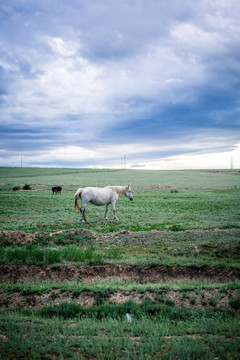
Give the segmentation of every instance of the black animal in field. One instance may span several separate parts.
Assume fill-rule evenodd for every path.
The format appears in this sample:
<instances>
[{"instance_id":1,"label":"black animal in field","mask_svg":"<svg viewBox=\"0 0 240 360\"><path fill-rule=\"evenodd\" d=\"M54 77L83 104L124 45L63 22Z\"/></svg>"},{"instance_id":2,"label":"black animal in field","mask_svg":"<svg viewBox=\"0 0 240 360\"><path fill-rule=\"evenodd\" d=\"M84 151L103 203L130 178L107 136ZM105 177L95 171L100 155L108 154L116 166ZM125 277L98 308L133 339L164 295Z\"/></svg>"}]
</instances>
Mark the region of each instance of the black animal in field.
<instances>
[{"instance_id":1,"label":"black animal in field","mask_svg":"<svg viewBox=\"0 0 240 360\"><path fill-rule=\"evenodd\" d=\"M60 186L54 186L56 187L52 187L52 191L54 195L55 192L57 194L61 194L62 187Z\"/></svg>"}]
</instances>

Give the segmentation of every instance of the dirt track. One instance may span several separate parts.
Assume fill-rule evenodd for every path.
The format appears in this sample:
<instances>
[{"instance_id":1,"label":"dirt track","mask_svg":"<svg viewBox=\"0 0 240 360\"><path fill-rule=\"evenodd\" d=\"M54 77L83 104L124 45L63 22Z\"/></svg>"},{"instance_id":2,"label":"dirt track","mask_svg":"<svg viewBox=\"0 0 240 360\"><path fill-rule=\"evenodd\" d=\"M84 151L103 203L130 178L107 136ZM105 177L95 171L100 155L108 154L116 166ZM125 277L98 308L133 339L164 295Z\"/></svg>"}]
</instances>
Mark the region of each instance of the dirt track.
<instances>
[{"instance_id":1,"label":"dirt track","mask_svg":"<svg viewBox=\"0 0 240 360\"><path fill-rule=\"evenodd\" d=\"M77 266L49 266L27 265L0 265L0 282L16 282L49 280L56 281L69 281L78 280L82 282L90 282L104 280L115 280L119 279L126 280L133 280L137 282L147 281L154 283L162 281L166 281L166 282L175 280L182 281L188 281L192 279L204 280L216 282L222 282L240 279L240 269L219 267L206 267L198 268L192 267L174 266L170 267L164 266L142 266L120 265L97 265L89 266L85 265Z\"/></svg>"}]
</instances>

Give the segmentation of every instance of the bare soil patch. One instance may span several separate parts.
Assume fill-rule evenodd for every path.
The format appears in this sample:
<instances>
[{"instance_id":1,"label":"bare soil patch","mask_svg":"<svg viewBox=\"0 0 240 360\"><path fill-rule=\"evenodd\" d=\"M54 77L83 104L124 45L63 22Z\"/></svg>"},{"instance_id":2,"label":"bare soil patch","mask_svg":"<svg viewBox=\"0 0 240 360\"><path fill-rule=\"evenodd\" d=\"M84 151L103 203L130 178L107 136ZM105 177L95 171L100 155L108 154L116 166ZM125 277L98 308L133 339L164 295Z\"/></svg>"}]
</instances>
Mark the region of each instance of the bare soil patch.
<instances>
[{"instance_id":1,"label":"bare soil patch","mask_svg":"<svg viewBox=\"0 0 240 360\"><path fill-rule=\"evenodd\" d=\"M32 242L35 240L35 235L30 233L28 233L21 231L0 231L0 239L3 239L7 240L13 244L23 244L23 245L27 243Z\"/></svg>"},{"instance_id":2,"label":"bare soil patch","mask_svg":"<svg viewBox=\"0 0 240 360\"><path fill-rule=\"evenodd\" d=\"M33 233L27 233L23 231L0 231L0 245L5 242L7 241L10 245L15 245L19 244L24 245L28 243L35 242L37 241L38 237L44 238L53 237L57 236L62 233L66 233L65 232L61 230L56 232L50 233L43 233L45 232L31 234ZM96 240L97 236L93 231L86 229L82 229L80 230L72 230L67 232L69 236L75 236L80 234L83 235L87 235Z\"/></svg>"},{"instance_id":3,"label":"bare soil patch","mask_svg":"<svg viewBox=\"0 0 240 360\"><path fill-rule=\"evenodd\" d=\"M49 280L54 281L69 281L78 280L82 282L89 282L105 280L133 280L137 282L149 282L156 283L162 281L168 282L173 280L184 281L188 281L192 279L196 279L204 281L223 282L231 280L240 280L240 269L235 268L215 267L204 267L200 268L194 267L174 266L170 267L166 266L137 266L116 264L118 265L108 264L110 265L83 265L79 266L75 265L69 266L50 266L28 265L0 265L0 282L16 282Z\"/></svg>"}]
</instances>

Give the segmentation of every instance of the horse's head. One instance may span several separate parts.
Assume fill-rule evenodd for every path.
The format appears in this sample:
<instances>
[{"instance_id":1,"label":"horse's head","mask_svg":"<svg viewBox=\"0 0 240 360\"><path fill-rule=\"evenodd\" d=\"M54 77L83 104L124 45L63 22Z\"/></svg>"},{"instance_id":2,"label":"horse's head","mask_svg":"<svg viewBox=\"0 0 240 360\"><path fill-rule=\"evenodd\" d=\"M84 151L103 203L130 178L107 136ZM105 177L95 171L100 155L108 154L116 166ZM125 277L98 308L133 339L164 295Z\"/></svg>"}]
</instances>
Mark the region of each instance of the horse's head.
<instances>
[{"instance_id":1,"label":"horse's head","mask_svg":"<svg viewBox=\"0 0 240 360\"><path fill-rule=\"evenodd\" d=\"M128 186L126 188L125 196L129 198L130 202L131 201L133 200L132 191L131 193L131 188L132 187Z\"/></svg>"}]
</instances>

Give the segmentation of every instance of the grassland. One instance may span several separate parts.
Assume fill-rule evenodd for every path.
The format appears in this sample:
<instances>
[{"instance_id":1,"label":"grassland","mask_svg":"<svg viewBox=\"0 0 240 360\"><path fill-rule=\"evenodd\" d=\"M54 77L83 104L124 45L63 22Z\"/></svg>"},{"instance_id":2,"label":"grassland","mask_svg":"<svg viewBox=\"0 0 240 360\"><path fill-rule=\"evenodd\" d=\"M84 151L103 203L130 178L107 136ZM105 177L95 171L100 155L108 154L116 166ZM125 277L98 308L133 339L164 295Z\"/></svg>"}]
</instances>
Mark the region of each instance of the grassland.
<instances>
[{"instance_id":1,"label":"grassland","mask_svg":"<svg viewBox=\"0 0 240 360\"><path fill-rule=\"evenodd\" d=\"M67 169L9 168L0 168L0 342L0 359L238 359L240 352L239 340L240 300L240 172L236 170L206 171L156 171ZM103 219L104 208L87 205L86 215L89 221L85 223L80 222L80 214L73 209L73 195L80 186L131 185L135 201L130 202L124 197L120 197L117 203L118 222L114 221L110 208L108 221ZM62 195L53 195L50 188L56 185L63 186ZM126 313L130 313L132 322L127 321ZM30 190L23 190L24 185L29 185Z\"/></svg>"},{"instance_id":2,"label":"grassland","mask_svg":"<svg viewBox=\"0 0 240 360\"><path fill-rule=\"evenodd\" d=\"M62 169L32 169L2 168L0 179L2 185L0 186L1 206L0 230L12 230L31 232L41 231L52 232L62 230L68 230L84 228L88 227L98 233L106 233L124 230L137 231L162 230L172 228L173 230L198 228L205 229L217 227L222 228L239 228L239 193L240 173L236 171L217 172L185 171L164 171L160 172L154 171L106 171ZM130 203L126 198L120 197L117 203L117 212L120 222L115 222L109 210L109 222L103 219L104 209L93 206L89 204L86 211L89 221L88 225L79 222L80 214L73 211L73 195L78 188L91 185L105 186L109 184L130 184L133 188L134 201ZM62 196L51 196L51 186L58 184L64 187ZM26 184L30 184L32 191L12 191L14 186L22 187Z\"/></svg>"}]
</instances>

